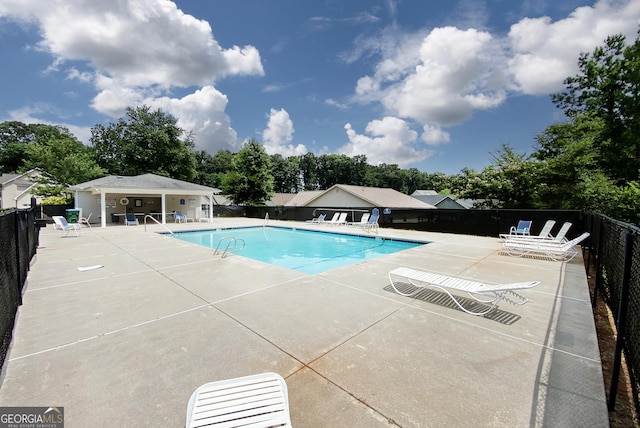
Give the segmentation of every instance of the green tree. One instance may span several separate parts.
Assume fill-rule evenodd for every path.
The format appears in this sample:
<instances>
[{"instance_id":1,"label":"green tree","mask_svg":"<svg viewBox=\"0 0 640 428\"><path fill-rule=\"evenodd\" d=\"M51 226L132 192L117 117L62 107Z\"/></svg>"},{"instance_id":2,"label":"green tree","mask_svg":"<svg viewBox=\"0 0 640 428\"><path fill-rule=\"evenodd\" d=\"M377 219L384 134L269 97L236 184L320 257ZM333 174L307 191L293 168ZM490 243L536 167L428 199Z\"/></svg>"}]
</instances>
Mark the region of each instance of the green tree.
<instances>
[{"instance_id":1,"label":"green tree","mask_svg":"<svg viewBox=\"0 0 640 428\"><path fill-rule=\"evenodd\" d=\"M608 214L612 212L611 205L618 190L616 184L601 167L600 152L608 143L603 140L606 133L606 122L594 113L578 115L568 122L552 125L537 137L538 150L534 152L534 157L541 161L539 195L540 207L559 209L588 209Z\"/></svg>"},{"instance_id":2,"label":"green tree","mask_svg":"<svg viewBox=\"0 0 640 428\"><path fill-rule=\"evenodd\" d=\"M28 156L26 167L31 168L37 167L45 171L60 183L72 185L76 184L103 176L105 172L95 161L91 149L76 139L66 128L49 126L47 127L40 127L36 134L35 141L27 146L26 152Z\"/></svg>"},{"instance_id":3,"label":"green tree","mask_svg":"<svg viewBox=\"0 0 640 428\"><path fill-rule=\"evenodd\" d=\"M275 154L270 156L274 180L274 191L280 193L296 193L301 189L300 176L300 171L299 158L295 156L292 156L285 159L281 154Z\"/></svg>"},{"instance_id":4,"label":"green tree","mask_svg":"<svg viewBox=\"0 0 640 428\"><path fill-rule=\"evenodd\" d=\"M232 169L231 163L233 155L229 150L221 150L214 156L212 156L208 153L204 151L195 152L196 166L196 176L194 182L211 187L220 187L224 176L228 172Z\"/></svg>"},{"instance_id":5,"label":"green tree","mask_svg":"<svg viewBox=\"0 0 640 428\"><path fill-rule=\"evenodd\" d=\"M320 187L318 179L318 159L313 153L309 152L299 157L298 161L299 165L302 182L303 190L318 190Z\"/></svg>"},{"instance_id":6,"label":"green tree","mask_svg":"<svg viewBox=\"0 0 640 428\"><path fill-rule=\"evenodd\" d=\"M264 151L264 147L258 142L252 139L246 143L240 151L232 157L232 170L225 175L222 181L221 189L223 194L236 204L241 205L262 205L273 196L273 177L271 167L271 161L269 155Z\"/></svg>"},{"instance_id":7,"label":"green tree","mask_svg":"<svg viewBox=\"0 0 640 428\"><path fill-rule=\"evenodd\" d=\"M35 140L36 134L38 127L50 125L32 124L26 124L16 121L9 121L0 123L0 173L14 173L24 168L27 157L26 150L27 146Z\"/></svg>"},{"instance_id":8,"label":"green tree","mask_svg":"<svg viewBox=\"0 0 640 428\"><path fill-rule=\"evenodd\" d=\"M567 116L571 118L586 114L594 115L603 121L602 137L597 141L598 155L596 162L606 175L620 184L639 178L638 166L640 156L640 38L632 45L627 47L624 35L615 35L607 38L604 45L596 48L592 53L582 53L579 58L579 74L565 79L566 91L552 95L553 102L564 111Z\"/></svg>"},{"instance_id":9,"label":"green tree","mask_svg":"<svg viewBox=\"0 0 640 428\"><path fill-rule=\"evenodd\" d=\"M398 191L406 193L409 189L406 185L407 179L406 171L399 168L398 164L382 164L375 166L370 166L367 171L365 185L374 187L391 188Z\"/></svg>"},{"instance_id":10,"label":"green tree","mask_svg":"<svg viewBox=\"0 0 640 428\"><path fill-rule=\"evenodd\" d=\"M192 135L176 125L177 119L159 109L152 112L148 105L135 108L127 108L126 117L122 118L106 127L99 124L91 129L91 140L99 165L105 168L110 174L125 175L137 175L147 173L152 173L182 180L191 181L196 177L196 159Z\"/></svg>"},{"instance_id":11,"label":"green tree","mask_svg":"<svg viewBox=\"0 0 640 428\"><path fill-rule=\"evenodd\" d=\"M524 208L532 208L536 206L539 196L538 184L539 180L539 163L532 160L530 156L514 152L510 146L504 144L492 157L492 164L479 173L471 169L463 169L461 173L460 194L461 198L480 199L484 200L483 207Z\"/></svg>"}]
</instances>

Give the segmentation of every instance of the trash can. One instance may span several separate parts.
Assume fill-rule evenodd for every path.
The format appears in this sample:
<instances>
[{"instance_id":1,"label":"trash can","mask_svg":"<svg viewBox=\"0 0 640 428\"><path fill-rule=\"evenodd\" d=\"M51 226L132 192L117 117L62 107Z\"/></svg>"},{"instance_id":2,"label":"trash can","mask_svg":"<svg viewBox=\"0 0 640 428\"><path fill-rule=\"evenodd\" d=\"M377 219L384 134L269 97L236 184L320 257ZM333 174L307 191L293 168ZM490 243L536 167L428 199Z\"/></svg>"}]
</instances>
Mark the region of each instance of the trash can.
<instances>
[{"instance_id":1,"label":"trash can","mask_svg":"<svg viewBox=\"0 0 640 428\"><path fill-rule=\"evenodd\" d=\"M66 209L66 218L68 223L78 223L79 219L79 214L80 210L78 209Z\"/></svg>"},{"instance_id":2,"label":"trash can","mask_svg":"<svg viewBox=\"0 0 640 428\"><path fill-rule=\"evenodd\" d=\"M118 217L115 213L111 213L111 222L113 223L117 223L119 222L119 218Z\"/></svg>"}]
</instances>

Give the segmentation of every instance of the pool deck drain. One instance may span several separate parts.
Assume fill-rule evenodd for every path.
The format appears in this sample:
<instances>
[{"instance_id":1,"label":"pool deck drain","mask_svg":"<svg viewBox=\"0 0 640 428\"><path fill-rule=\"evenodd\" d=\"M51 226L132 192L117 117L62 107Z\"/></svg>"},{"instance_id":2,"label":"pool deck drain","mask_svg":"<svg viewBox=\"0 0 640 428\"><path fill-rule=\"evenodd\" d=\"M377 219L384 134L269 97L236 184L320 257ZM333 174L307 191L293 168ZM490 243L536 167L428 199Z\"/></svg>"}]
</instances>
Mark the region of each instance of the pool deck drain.
<instances>
[{"instance_id":1,"label":"pool deck drain","mask_svg":"<svg viewBox=\"0 0 640 428\"><path fill-rule=\"evenodd\" d=\"M309 276L235 255L213 258L212 250L155 233L164 230L157 226L85 228L83 236L63 238L50 226L42 230L37 257L31 269L0 384L0 406L64 406L67 426L184 427L187 401L192 391L204 382L274 370L287 379L293 424L297 427L552 426L609 426L595 327L581 258L568 263L510 257L500 254L500 240L492 238L386 229L379 233L393 238L427 240L431 244ZM475 317L455 309L434 293L408 298L389 292L387 273L400 265L490 283L541 280L538 287L523 292L531 301L522 307L501 303L495 316ZM261 225L264 221L240 218L215 219L214 227ZM212 228L212 224L169 224L172 230ZM272 220L270 224L315 228L327 227ZM79 267L104 266L83 271Z\"/></svg>"}]
</instances>

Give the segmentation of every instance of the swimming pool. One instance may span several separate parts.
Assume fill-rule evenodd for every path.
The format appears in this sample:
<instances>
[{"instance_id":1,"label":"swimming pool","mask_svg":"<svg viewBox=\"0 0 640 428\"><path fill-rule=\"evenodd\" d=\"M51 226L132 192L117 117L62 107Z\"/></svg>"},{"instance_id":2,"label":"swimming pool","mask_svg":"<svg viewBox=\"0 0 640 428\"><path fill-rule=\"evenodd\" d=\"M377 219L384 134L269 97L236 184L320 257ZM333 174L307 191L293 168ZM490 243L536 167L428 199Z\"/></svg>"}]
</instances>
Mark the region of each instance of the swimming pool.
<instances>
[{"instance_id":1,"label":"swimming pool","mask_svg":"<svg viewBox=\"0 0 640 428\"><path fill-rule=\"evenodd\" d=\"M222 239L236 238L244 240L245 247L236 253L239 255L304 273L313 274L354 263L426 244L425 242L394 240L377 237L367 237L336 233L270 226L218 229L201 231L175 232L174 237L181 240L215 249ZM219 247L225 249L226 241Z\"/></svg>"}]
</instances>

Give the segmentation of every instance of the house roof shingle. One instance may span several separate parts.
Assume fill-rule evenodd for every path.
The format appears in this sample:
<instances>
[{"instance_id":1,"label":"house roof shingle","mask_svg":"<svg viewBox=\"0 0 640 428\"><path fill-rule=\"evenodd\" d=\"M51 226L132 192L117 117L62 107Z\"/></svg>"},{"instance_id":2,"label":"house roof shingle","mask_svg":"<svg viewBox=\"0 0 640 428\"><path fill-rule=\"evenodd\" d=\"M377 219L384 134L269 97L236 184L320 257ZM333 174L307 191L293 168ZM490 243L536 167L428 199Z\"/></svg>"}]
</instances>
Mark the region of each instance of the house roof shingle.
<instances>
[{"instance_id":1,"label":"house roof shingle","mask_svg":"<svg viewBox=\"0 0 640 428\"><path fill-rule=\"evenodd\" d=\"M157 175L148 173L136 176L107 176L69 187L70 190L75 190L84 191L94 189L132 189L165 190L194 191L203 192L220 193L219 189Z\"/></svg>"},{"instance_id":2,"label":"house roof shingle","mask_svg":"<svg viewBox=\"0 0 640 428\"><path fill-rule=\"evenodd\" d=\"M390 188L383 188L349 185L337 184L326 190L322 191L304 191L299 193L291 200L285 206L305 206L323 196L329 194L337 188L352 195L357 198L362 200L373 206L399 208L408 208L431 209L436 208L432 205L421 201Z\"/></svg>"}]
</instances>

